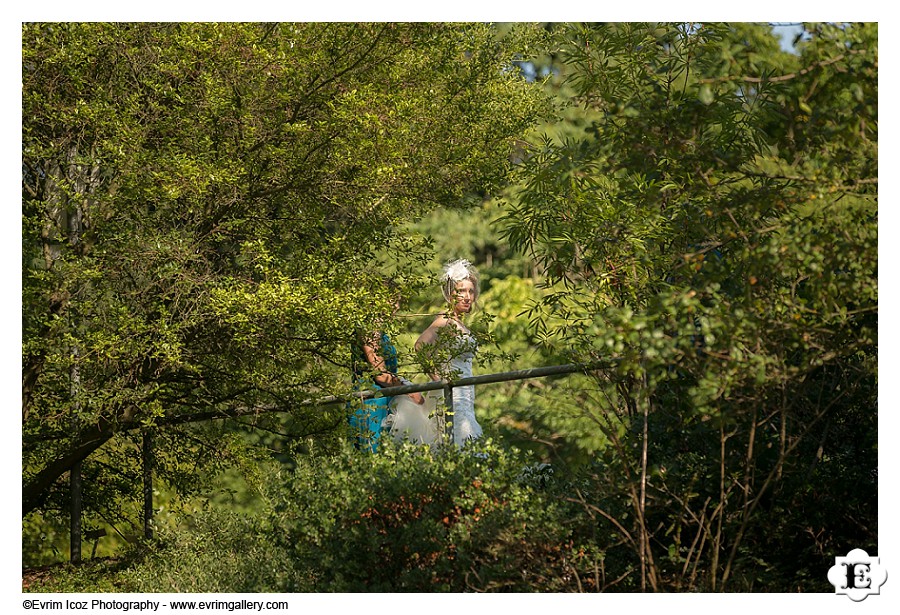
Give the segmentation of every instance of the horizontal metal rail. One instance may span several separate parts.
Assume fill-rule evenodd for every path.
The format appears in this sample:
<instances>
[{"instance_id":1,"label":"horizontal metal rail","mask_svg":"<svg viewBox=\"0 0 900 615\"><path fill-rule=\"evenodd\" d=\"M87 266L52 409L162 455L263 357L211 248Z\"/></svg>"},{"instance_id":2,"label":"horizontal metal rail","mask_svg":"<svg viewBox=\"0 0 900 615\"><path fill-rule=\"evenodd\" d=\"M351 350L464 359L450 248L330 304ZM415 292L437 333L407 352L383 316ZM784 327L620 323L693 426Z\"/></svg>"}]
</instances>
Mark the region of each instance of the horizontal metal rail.
<instances>
[{"instance_id":1,"label":"horizontal metal rail","mask_svg":"<svg viewBox=\"0 0 900 615\"><path fill-rule=\"evenodd\" d=\"M211 420L233 419L271 413L289 413L301 408L327 406L378 397L389 397L417 392L452 389L461 386L488 384L510 381L611 369L616 365L616 359L598 362L557 365L488 374L458 379L443 379L425 383L373 389L368 389L311 399L285 406L278 405L244 406L227 409L220 409L170 416L159 417L154 426L161 427ZM141 421L130 421L106 426L98 431L108 436L145 427ZM44 441L59 439L71 436L72 432L60 431L23 437L23 443L29 445Z\"/></svg>"},{"instance_id":2,"label":"horizontal metal rail","mask_svg":"<svg viewBox=\"0 0 900 615\"><path fill-rule=\"evenodd\" d=\"M442 379L423 384L417 384L361 390L350 395L334 396L317 400L319 405L346 403L351 400L363 400L374 397L390 397L418 392L425 392L442 389L444 394L444 404L442 409L436 413L435 419L437 422L439 433L443 434L443 443L447 444L453 441L453 423L454 411L453 388L568 374L610 368L613 362L597 362L588 364L570 364L550 366L475 376L457 379Z\"/></svg>"},{"instance_id":3,"label":"horizontal metal rail","mask_svg":"<svg viewBox=\"0 0 900 615\"><path fill-rule=\"evenodd\" d=\"M602 369L609 369L615 365L615 361L606 361L582 364L570 364L533 368L475 376L457 379L446 379L436 380L429 383L369 389L338 396L330 396L307 402L303 405L328 405L346 402L355 399L365 399L373 397L386 397L442 389L473 385L477 385L569 374L579 372L585 373Z\"/></svg>"}]
</instances>

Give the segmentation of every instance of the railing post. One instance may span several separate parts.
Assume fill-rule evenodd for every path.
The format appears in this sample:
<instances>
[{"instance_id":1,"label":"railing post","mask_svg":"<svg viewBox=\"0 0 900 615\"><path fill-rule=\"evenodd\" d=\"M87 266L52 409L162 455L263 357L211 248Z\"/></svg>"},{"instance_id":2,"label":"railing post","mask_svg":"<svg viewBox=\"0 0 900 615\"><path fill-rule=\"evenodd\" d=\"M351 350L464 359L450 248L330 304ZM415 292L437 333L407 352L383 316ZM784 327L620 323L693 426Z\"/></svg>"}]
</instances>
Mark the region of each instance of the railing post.
<instances>
[{"instance_id":1,"label":"railing post","mask_svg":"<svg viewBox=\"0 0 900 615\"><path fill-rule=\"evenodd\" d=\"M454 442L453 433L454 415L453 392L453 383L447 382L444 387L444 419L443 423L444 433L444 442L452 445Z\"/></svg>"},{"instance_id":2,"label":"railing post","mask_svg":"<svg viewBox=\"0 0 900 615\"><path fill-rule=\"evenodd\" d=\"M70 468L70 493L71 497L70 508L70 562L74 564L79 564L82 560L82 528L81 524L82 512L82 476L81 474L82 462L78 461Z\"/></svg>"},{"instance_id":3,"label":"railing post","mask_svg":"<svg viewBox=\"0 0 900 615\"><path fill-rule=\"evenodd\" d=\"M152 539L153 535L153 434L149 431L145 431L143 435L142 448L143 474L143 488L144 504L143 509L144 535L147 540Z\"/></svg>"},{"instance_id":4,"label":"railing post","mask_svg":"<svg viewBox=\"0 0 900 615\"><path fill-rule=\"evenodd\" d=\"M70 562L74 564L80 564L82 560L82 509L83 505L82 492L83 483L82 478L82 461L80 460L72 465L69 472L70 502ZM72 362L70 373L70 393L72 401L72 406L77 416L80 410L80 374L78 361L79 357L79 349L76 344L71 350Z\"/></svg>"}]
</instances>

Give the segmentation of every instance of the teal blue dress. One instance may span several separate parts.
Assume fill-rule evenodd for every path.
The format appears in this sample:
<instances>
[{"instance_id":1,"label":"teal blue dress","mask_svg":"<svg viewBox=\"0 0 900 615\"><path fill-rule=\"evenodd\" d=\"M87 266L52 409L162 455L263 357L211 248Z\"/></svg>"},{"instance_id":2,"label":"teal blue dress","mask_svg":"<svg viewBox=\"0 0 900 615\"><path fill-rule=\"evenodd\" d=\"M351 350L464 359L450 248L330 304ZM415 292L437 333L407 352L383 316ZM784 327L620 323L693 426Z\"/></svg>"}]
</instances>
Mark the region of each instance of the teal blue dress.
<instances>
[{"instance_id":1,"label":"teal blue dress","mask_svg":"<svg viewBox=\"0 0 900 615\"><path fill-rule=\"evenodd\" d=\"M382 430L382 423L389 411L391 397L366 398L361 408L358 401L351 405L356 408L349 417L349 421L355 448L377 452ZM363 349L359 347L354 350L353 378L355 390L381 389L382 387L372 380L371 367L367 360ZM398 368L397 350L386 333L382 333L380 340L380 355L384 359L386 371L397 374Z\"/></svg>"}]
</instances>

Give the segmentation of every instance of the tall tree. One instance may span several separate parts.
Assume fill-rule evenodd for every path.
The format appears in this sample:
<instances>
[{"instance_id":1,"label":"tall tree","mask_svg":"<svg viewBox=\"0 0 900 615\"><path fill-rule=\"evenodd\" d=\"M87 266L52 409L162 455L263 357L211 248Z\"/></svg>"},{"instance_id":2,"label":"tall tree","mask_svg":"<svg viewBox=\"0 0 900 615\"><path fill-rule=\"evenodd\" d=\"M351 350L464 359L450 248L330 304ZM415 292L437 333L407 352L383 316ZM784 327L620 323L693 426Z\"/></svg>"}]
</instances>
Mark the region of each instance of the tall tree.
<instances>
[{"instance_id":1,"label":"tall tree","mask_svg":"<svg viewBox=\"0 0 900 615\"><path fill-rule=\"evenodd\" d=\"M273 409L293 412L307 434L327 430L341 420L304 405L311 397L344 390L350 339L391 306L380 276L386 252L399 279L407 281L426 248L397 234L394 225L438 206L455 207L499 188L509 171L513 142L546 109L539 94L509 68L514 55L533 35L524 27L499 38L490 26L476 24L24 24L23 28L23 513L60 505L59 477L113 439L108 459L88 466L99 486L126 483L134 470L128 433L200 417L257 416ZM220 430L168 431L170 450L200 458L219 454L226 439ZM184 456L158 462L160 472L183 470ZM100 495L85 501L99 510L105 505ZM178 441L191 442L189 449L174 449Z\"/></svg>"},{"instance_id":2,"label":"tall tree","mask_svg":"<svg viewBox=\"0 0 900 615\"><path fill-rule=\"evenodd\" d=\"M602 515L632 552L637 587L649 589L700 587L715 590L771 582L786 590L802 585L798 562L818 566L860 544L873 546L876 539L877 159L877 26L873 24L810 24L797 56L783 52L766 24L647 24L559 25L552 56L562 92L572 98L566 121L536 145L508 199L505 232L513 243L533 255L546 273L546 334L564 342L574 361L616 358L622 368L613 377L599 376L579 406L609 443L595 453L593 479L603 500L584 502L591 514Z\"/></svg>"}]
</instances>

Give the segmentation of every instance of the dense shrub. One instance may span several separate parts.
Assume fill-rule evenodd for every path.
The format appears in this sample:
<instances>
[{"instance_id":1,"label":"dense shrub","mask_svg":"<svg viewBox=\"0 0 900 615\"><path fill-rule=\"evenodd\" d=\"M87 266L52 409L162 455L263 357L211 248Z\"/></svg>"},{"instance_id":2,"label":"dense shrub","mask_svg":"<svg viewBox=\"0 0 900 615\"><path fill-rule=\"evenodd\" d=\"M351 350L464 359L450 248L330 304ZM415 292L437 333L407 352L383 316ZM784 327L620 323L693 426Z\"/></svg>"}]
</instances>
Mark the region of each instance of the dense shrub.
<instances>
[{"instance_id":1,"label":"dense shrub","mask_svg":"<svg viewBox=\"0 0 900 615\"><path fill-rule=\"evenodd\" d=\"M152 549L145 555L140 563L122 573L123 581L130 591L145 592L239 593L279 591L282 577L287 566L283 553L273 547L264 516L257 514L240 514L218 510L208 510L198 515L187 529L163 536L162 548Z\"/></svg>"},{"instance_id":2,"label":"dense shrub","mask_svg":"<svg viewBox=\"0 0 900 615\"><path fill-rule=\"evenodd\" d=\"M479 447L433 452L420 447L387 445L378 455L362 453L348 446L328 455L305 456L266 477L258 507L239 513L211 504L177 529L161 528L154 544L141 544L119 560L89 560L83 567L62 566L30 582L25 591L94 592L294 593L299 592L444 592L499 591L526 592L640 591L640 564L627 534L634 535L634 511L626 493L613 487L623 483L622 468L599 458L574 475L567 468L538 465L522 453L486 443ZM811 514L806 497L796 491L786 499L779 494L759 515L772 534L767 537L753 535L736 559L734 591L827 591L822 554L803 554L803 527L829 527L818 517L836 514L834 504ZM683 558L677 541L689 520L671 521L661 494L654 486L648 495L648 523L661 529L667 518L673 524L667 532L660 529L652 545L661 589L665 591L706 591L704 565ZM820 540L838 541L837 549L847 551L846 536L821 533ZM701 462L705 453L699 449L692 455L682 455L682 464Z\"/></svg>"},{"instance_id":3,"label":"dense shrub","mask_svg":"<svg viewBox=\"0 0 900 615\"><path fill-rule=\"evenodd\" d=\"M549 467L538 465L519 452L484 443L480 446L434 452L422 447L386 445L377 455L362 453L348 446L333 454L303 457L291 468L272 473L263 487L262 507L256 511L240 514L211 507L195 515L186 527L161 531L155 545L142 545L102 576L94 563L79 569L60 570L62 577L28 589L32 591L54 591L61 584L71 591L172 592L375 592L574 591L594 589L603 584L603 553L596 547L597 527L582 505L565 495L573 488Z\"/></svg>"},{"instance_id":4,"label":"dense shrub","mask_svg":"<svg viewBox=\"0 0 900 615\"><path fill-rule=\"evenodd\" d=\"M304 460L273 501L272 536L277 547L291 555L293 585L284 589L295 591L562 591L578 589L577 568L588 563L593 570L595 551L586 547L582 538L592 529L587 516L577 516L575 506L557 495L561 483L547 469L532 465L516 451L506 451L489 443L479 447L436 452L410 446L388 446L378 456L346 452L332 457Z\"/></svg>"},{"instance_id":5,"label":"dense shrub","mask_svg":"<svg viewBox=\"0 0 900 615\"><path fill-rule=\"evenodd\" d=\"M88 559L81 565L62 564L37 573L34 569L22 579L24 591L79 593L118 592L123 593L219 593L276 592L284 583L280 580L288 568L282 554L270 544L271 539L266 529L265 516L259 513L240 514L211 507L194 514L186 525L177 529L163 528L156 540L134 545L119 558Z\"/></svg>"}]
</instances>

